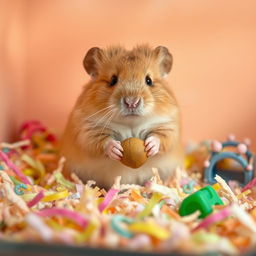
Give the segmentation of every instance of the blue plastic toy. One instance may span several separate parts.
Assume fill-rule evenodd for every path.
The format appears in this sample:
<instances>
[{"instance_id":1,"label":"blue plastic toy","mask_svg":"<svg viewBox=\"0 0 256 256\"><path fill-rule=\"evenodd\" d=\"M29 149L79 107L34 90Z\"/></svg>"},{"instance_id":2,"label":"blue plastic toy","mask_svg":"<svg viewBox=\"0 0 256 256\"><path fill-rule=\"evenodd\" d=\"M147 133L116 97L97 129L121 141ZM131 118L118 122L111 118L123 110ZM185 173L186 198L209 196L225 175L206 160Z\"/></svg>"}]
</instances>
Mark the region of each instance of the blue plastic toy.
<instances>
[{"instance_id":1,"label":"blue plastic toy","mask_svg":"<svg viewBox=\"0 0 256 256\"><path fill-rule=\"evenodd\" d=\"M249 151L248 146L244 143L240 143L236 141L232 140L227 141L222 143L217 141L212 141L212 151L209 160L205 161L205 170L204 174L205 182L212 184L216 183L215 176L217 174L221 176L227 181L230 180L235 180L239 181L241 185L245 185L253 179L254 175L254 171L255 165L253 162L253 154ZM232 159L236 161L242 167L242 171L238 172L231 169L225 171L218 168L218 163L226 159ZM222 150L228 147L232 147L237 149L237 152L229 151Z\"/></svg>"}]
</instances>

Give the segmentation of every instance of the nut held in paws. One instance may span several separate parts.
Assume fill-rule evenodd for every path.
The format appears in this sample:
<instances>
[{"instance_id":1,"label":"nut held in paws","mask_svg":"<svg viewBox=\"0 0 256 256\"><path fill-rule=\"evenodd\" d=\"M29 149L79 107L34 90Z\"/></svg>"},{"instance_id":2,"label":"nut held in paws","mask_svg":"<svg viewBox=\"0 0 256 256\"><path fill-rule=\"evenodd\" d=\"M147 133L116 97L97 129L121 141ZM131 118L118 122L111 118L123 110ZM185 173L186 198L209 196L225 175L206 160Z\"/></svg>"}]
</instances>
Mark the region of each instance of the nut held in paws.
<instances>
[{"instance_id":1,"label":"nut held in paws","mask_svg":"<svg viewBox=\"0 0 256 256\"><path fill-rule=\"evenodd\" d=\"M121 142L121 144L123 148L123 156L121 160L121 161L123 164L132 168L138 168L144 164L146 162L147 158L147 154L145 150L144 141L138 138L129 138Z\"/></svg>"}]
</instances>

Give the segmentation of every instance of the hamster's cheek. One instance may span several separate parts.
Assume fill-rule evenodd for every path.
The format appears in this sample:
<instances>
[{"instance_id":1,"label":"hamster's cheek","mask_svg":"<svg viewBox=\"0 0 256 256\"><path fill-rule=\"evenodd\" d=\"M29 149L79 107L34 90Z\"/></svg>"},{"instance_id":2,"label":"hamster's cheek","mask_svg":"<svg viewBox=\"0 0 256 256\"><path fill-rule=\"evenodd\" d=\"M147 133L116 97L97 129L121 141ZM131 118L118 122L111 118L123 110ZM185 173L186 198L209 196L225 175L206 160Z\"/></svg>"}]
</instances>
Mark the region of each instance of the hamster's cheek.
<instances>
[{"instance_id":1,"label":"hamster's cheek","mask_svg":"<svg viewBox=\"0 0 256 256\"><path fill-rule=\"evenodd\" d=\"M109 88L112 89L108 99L110 105L112 105L118 109L120 109L121 105L121 100L122 96L120 91L119 88L115 87L117 88Z\"/></svg>"},{"instance_id":2,"label":"hamster's cheek","mask_svg":"<svg viewBox=\"0 0 256 256\"><path fill-rule=\"evenodd\" d=\"M152 113L154 110L155 105L155 101L151 93L149 92L145 92L147 93L143 93L142 97L143 101L143 109L144 115L146 115Z\"/></svg>"}]
</instances>

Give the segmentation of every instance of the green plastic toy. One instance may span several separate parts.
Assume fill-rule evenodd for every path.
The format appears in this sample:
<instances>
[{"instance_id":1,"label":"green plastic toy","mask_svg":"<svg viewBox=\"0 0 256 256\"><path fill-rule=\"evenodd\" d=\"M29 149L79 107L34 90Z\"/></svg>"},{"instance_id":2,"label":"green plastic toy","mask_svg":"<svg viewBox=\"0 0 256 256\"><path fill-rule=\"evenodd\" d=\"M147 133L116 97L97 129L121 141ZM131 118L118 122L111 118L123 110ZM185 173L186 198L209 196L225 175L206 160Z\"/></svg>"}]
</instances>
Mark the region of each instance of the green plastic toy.
<instances>
[{"instance_id":1,"label":"green plastic toy","mask_svg":"<svg viewBox=\"0 0 256 256\"><path fill-rule=\"evenodd\" d=\"M179 211L179 214L182 216L190 215L191 214L198 210L202 213L199 217L200 218L204 218L213 212L213 210L212 206L215 205L223 205L223 202L215 190L212 186L207 186L185 198L181 204Z\"/></svg>"}]
</instances>

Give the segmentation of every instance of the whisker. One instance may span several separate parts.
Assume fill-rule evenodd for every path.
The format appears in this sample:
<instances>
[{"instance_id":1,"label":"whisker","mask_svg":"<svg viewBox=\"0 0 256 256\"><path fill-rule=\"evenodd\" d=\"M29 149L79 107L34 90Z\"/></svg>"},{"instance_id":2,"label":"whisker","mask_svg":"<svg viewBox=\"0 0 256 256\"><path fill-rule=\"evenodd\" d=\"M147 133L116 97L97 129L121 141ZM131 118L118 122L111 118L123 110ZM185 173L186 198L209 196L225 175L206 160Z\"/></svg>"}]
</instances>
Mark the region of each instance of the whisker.
<instances>
[{"instance_id":1,"label":"whisker","mask_svg":"<svg viewBox=\"0 0 256 256\"><path fill-rule=\"evenodd\" d=\"M108 109L114 106L114 104L111 105L96 112L85 119L86 120L87 120L96 115L103 111Z\"/></svg>"},{"instance_id":2,"label":"whisker","mask_svg":"<svg viewBox=\"0 0 256 256\"><path fill-rule=\"evenodd\" d=\"M153 101L146 101L149 103L164 102L165 103L166 102L164 98L156 96L155 99L157 100ZM167 102L170 104L174 106L178 106L177 103L171 102Z\"/></svg>"},{"instance_id":3,"label":"whisker","mask_svg":"<svg viewBox=\"0 0 256 256\"><path fill-rule=\"evenodd\" d=\"M111 114L110 116L102 129L100 135L101 136L103 132L107 127L108 125L114 117L115 116L115 112L112 112L112 116Z\"/></svg>"},{"instance_id":4,"label":"whisker","mask_svg":"<svg viewBox=\"0 0 256 256\"><path fill-rule=\"evenodd\" d=\"M113 109L110 109L108 112L103 115L100 119L96 120L92 121L94 120L89 121L86 125L88 128L92 128L91 129L96 127L99 123L104 122L104 120L108 118L109 114L111 114L112 111L113 113Z\"/></svg>"},{"instance_id":5,"label":"whisker","mask_svg":"<svg viewBox=\"0 0 256 256\"><path fill-rule=\"evenodd\" d=\"M97 121L96 123L92 122L91 121L92 125L86 127L95 128L99 123L104 122L105 119L108 119L109 115L111 115L114 110L115 109L112 109L110 110L106 113L98 120Z\"/></svg>"}]
</instances>

